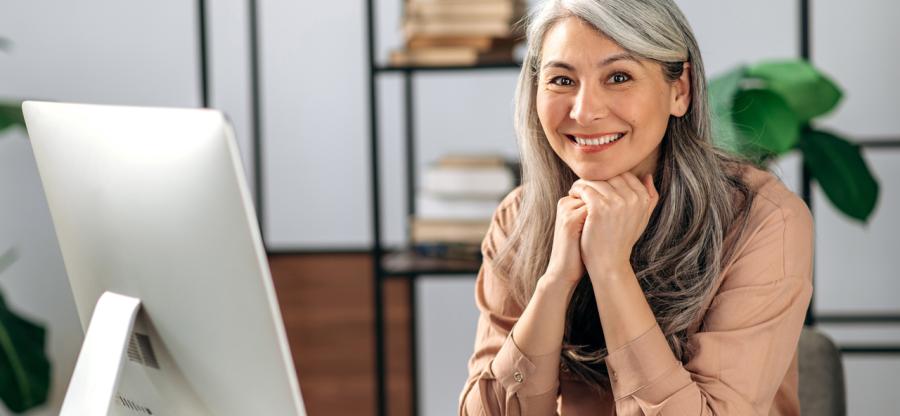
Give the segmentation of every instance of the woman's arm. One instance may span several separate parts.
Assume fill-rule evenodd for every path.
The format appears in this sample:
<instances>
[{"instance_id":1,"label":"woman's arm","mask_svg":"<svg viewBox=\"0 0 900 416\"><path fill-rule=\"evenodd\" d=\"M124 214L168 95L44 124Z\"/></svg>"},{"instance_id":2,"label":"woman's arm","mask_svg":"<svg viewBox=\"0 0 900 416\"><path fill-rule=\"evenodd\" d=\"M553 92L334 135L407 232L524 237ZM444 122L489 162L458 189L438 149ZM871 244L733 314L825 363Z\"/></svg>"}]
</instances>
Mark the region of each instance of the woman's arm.
<instances>
[{"instance_id":1,"label":"woman's arm","mask_svg":"<svg viewBox=\"0 0 900 416\"><path fill-rule=\"evenodd\" d=\"M581 199L566 195L558 201L553 240L549 262L544 275L539 279L534 293L516 326L513 337L522 352L529 356L537 356L555 354L555 364L558 368L559 357L564 333L566 313L569 302L576 286L586 270L581 257L580 240L587 213L587 207Z\"/></svg>"},{"instance_id":2,"label":"woman's arm","mask_svg":"<svg viewBox=\"0 0 900 416\"><path fill-rule=\"evenodd\" d=\"M631 254L635 243L645 230L659 197L650 174L641 180L628 172L605 181L576 181L569 193L585 201L588 211L580 245L587 271L590 276L600 316L607 348L611 351L635 339L656 324L656 319L646 300L630 264Z\"/></svg>"},{"instance_id":3,"label":"woman's arm","mask_svg":"<svg viewBox=\"0 0 900 416\"><path fill-rule=\"evenodd\" d=\"M541 284L518 320L515 306L509 303L509 289L504 280L493 273L490 264L486 263L482 266L476 285L476 301L481 311L477 329L474 352L469 361L469 378L460 398L459 415L486 416L553 415L557 406L559 347L562 338L556 342L556 348L545 354L526 354L518 344L519 330L526 334L525 348L542 347L528 341L530 330L541 329L527 322L535 320L542 324L549 321L527 317L537 317L544 313L551 314L558 301L566 293L550 293L556 291L556 285ZM512 334L514 326L516 333L514 342Z\"/></svg>"},{"instance_id":4,"label":"woman's arm","mask_svg":"<svg viewBox=\"0 0 900 416\"><path fill-rule=\"evenodd\" d=\"M536 356L551 355L555 357L554 367L558 368L565 325L566 311L575 286L568 282L554 276L544 275L539 281L533 296L514 329L513 336L515 343L526 356Z\"/></svg>"},{"instance_id":5,"label":"woman's arm","mask_svg":"<svg viewBox=\"0 0 900 416\"><path fill-rule=\"evenodd\" d=\"M739 415L798 414L796 384L784 392L780 390L789 373L795 354L806 311L812 294L811 265L812 222L801 200L773 211L757 227L757 231L726 275L703 319L700 331L690 336L688 342L694 354L684 365L674 355L658 325L633 322L631 314L649 313L649 305L641 298L634 275L625 271L619 276L593 280L604 335L617 341L606 360L618 414L624 416L669 414L690 415Z\"/></svg>"},{"instance_id":6,"label":"woman's arm","mask_svg":"<svg viewBox=\"0 0 900 416\"><path fill-rule=\"evenodd\" d=\"M587 262L596 297L602 326L610 351L606 360L618 415L626 416L670 414L689 415L741 415L798 414L795 385L780 392L784 379L797 376L789 374L812 291L811 281L813 228L811 216L804 202L786 190L774 189L759 193L752 209L748 232L702 320L700 331L689 336L690 360L683 364L675 356L655 320L631 268L601 267L597 265L622 263L609 261Z\"/></svg>"},{"instance_id":7,"label":"woman's arm","mask_svg":"<svg viewBox=\"0 0 900 416\"><path fill-rule=\"evenodd\" d=\"M475 350L469 363L470 376L460 399L459 414L465 415L551 415L556 413L560 354L565 325L565 314L575 286L585 271L580 254L580 235L586 213L583 201L570 197L562 198L558 204L553 243L549 263L545 273L538 281L534 292L524 309L518 309L510 297L509 278L498 277L493 269L493 256L498 246L506 241L508 226L512 223L511 198L507 197L498 209L482 248L484 259L476 285L476 301L481 311L476 337Z\"/></svg>"},{"instance_id":8,"label":"woman's arm","mask_svg":"<svg viewBox=\"0 0 900 416\"><path fill-rule=\"evenodd\" d=\"M460 415L554 415L557 407L558 373L566 309L573 290L571 285L546 275L539 281L534 294L508 337L500 341L495 335L493 341L480 335L476 340L476 353L490 343L501 345L488 364L487 369L470 381L468 391L463 394ZM489 318L478 325L490 326ZM479 330L479 333L496 332Z\"/></svg>"}]
</instances>

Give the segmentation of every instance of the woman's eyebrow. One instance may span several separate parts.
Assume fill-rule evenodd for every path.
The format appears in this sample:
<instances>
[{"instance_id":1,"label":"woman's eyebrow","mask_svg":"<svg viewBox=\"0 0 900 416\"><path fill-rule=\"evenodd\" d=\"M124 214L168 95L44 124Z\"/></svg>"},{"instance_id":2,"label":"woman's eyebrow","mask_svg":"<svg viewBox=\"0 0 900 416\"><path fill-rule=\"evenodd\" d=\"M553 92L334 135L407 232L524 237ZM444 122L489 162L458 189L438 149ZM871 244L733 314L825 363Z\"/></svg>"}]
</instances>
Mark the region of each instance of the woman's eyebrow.
<instances>
[{"instance_id":1,"label":"woman's eyebrow","mask_svg":"<svg viewBox=\"0 0 900 416\"><path fill-rule=\"evenodd\" d=\"M620 52L609 56L600 61L597 65L599 68L621 60L628 60L633 61L641 65L644 65L634 56L627 52ZM547 62L543 65L542 69L546 69L550 67L555 67L564 69L575 72L574 66L563 61L556 60L552 60Z\"/></svg>"},{"instance_id":2,"label":"woman's eyebrow","mask_svg":"<svg viewBox=\"0 0 900 416\"><path fill-rule=\"evenodd\" d=\"M642 63L634 56L628 52L621 52L609 56L599 62L598 66L602 67L619 60L630 60L640 64Z\"/></svg>"},{"instance_id":3,"label":"woman's eyebrow","mask_svg":"<svg viewBox=\"0 0 900 416\"><path fill-rule=\"evenodd\" d=\"M561 68L574 72L574 67L571 65L562 61L552 60L550 61L549 61L543 65L542 69L546 69L550 67L554 67Z\"/></svg>"}]
</instances>

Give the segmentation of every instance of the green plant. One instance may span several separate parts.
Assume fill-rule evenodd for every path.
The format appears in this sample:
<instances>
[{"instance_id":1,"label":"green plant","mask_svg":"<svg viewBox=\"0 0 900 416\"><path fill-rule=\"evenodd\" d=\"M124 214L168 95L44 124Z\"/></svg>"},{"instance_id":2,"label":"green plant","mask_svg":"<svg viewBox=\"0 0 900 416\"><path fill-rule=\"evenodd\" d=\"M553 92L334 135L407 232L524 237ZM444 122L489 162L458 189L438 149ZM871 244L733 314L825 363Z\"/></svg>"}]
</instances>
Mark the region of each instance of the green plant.
<instances>
[{"instance_id":1,"label":"green plant","mask_svg":"<svg viewBox=\"0 0 900 416\"><path fill-rule=\"evenodd\" d=\"M49 391L51 372L50 363L45 353L46 339L46 331L42 326L25 319L11 311L7 306L0 292L0 397L10 411L20 413L38 406L46 402ZM0 103L0 133L9 128L16 126L25 127L20 103ZM15 249L9 249L0 256L0 274L16 260L17 256ZM0 37L0 49L7 49L9 43Z\"/></svg>"},{"instance_id":2,"label":"green plant","mask_svg":"<svg viewBox=\"0 0 900 416\"><path fill-rule=\"evenodd\" d=\"M46 332L44 328L17 315L8 308L1 293L0 296L0 398L12 412L20 413L42 404L47 400L50 385L51 367L44 351L46 340ZM0 272L4 271L17 258L15 250L9 249L0 256Z\"/></svg>"},{"instance_id":3,"label":"green plant","mask_svg":"<svg viewBox=\"0 0 900 416\"><path fill-rule=\"evenodd\" d=\"M802 154L804 164L834 206L849 217L862 222L868 221L878 201L879 185L867 165L859 146L831 132L813 127L812 120L833 110L842 98L842 93L834 82L804 60L772 60L750 65L742 65L712 79L709 86L714 135L717 145L730 151L746 156L760 164L766 164L776 157L796 149Z\"/></svg>"},{"instance_id":4,"label":"green plant","mask_svg":"<svg viewBox=\"0 0 900 416\"><path fill-rule=\"evenodd\" d=\"M6 129L11 127L18 126L24 128L24 120L21 108L21 103L16 103L0 102L0 132L2 132Z\"/></svg>"}]
</instances>

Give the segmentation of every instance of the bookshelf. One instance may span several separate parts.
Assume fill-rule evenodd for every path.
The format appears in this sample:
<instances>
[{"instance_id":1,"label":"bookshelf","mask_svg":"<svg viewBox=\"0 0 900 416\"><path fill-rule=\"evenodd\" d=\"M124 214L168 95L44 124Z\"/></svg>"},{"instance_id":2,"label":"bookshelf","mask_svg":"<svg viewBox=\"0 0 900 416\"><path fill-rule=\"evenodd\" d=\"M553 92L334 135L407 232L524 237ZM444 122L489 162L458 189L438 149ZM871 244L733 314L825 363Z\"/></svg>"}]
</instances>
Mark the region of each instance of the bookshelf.
<instances>
[{"instance_id":1,"label":"bookshelf","mask_svg":"<svg viewBox=\"0 0 900 416\"><path fill-rule=\"evenodd\" d=\"M368 79L369 131L371 154L370 164L371 170L373 246L372 251L374 280L373 285L376 391L377 416L387 415L387 384L385 354L385 340L383 284L387 279L408 279L410 284L408 304L410 309L410 319L408 331L410 337L411 401L411 414L419 415L416 333L416 280L424 275L459 276L463 277L477 274L481 261L439 259L423 257L415 254L411 249L389 250L384 246L381 219L381 182L379 152L378 87L377 83L379 75L388 73L401 74L403 81L402 109L405 131L404 152L406 175L405 194L407 198L407 219L415 215L416 175L415 147L416 143L414 122L415 118L414 84L413 79L417 73L504 71L519 71L520 64L513 62L492 63L467 66L398 66L379 64L375 54L377 42L373 0L364 0L366 16L366 35L368 63Z\"/></svg>"}]
</instances>

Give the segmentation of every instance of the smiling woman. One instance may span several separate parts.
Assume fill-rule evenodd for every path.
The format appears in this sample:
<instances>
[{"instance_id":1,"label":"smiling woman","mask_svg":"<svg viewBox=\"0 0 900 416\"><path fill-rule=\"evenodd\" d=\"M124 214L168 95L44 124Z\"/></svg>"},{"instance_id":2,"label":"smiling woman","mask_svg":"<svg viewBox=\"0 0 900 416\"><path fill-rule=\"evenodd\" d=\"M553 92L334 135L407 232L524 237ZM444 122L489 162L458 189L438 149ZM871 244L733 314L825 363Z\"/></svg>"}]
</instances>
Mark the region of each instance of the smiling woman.
<instances>
[{"instance_id":1,"label":"smiling woman","mask_svg":"<svg viewBox=\"0 0 900 416\"><path fill-rule=\"evenodd\" d=\"M554 0L541 3L528 18L528 47L517 90L516 125L522 159L523 183L502 201L482 245L484 259L476 285L476 300L481 313L468 378L460 399L460 414L516 415L523 414L605 415L798 414L796 347L811 294L812 222L807 206L770 173L712 146L705 79L699 48L686 19L671 0Z\"/></svg>"}]
</instances>

